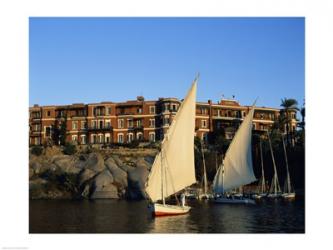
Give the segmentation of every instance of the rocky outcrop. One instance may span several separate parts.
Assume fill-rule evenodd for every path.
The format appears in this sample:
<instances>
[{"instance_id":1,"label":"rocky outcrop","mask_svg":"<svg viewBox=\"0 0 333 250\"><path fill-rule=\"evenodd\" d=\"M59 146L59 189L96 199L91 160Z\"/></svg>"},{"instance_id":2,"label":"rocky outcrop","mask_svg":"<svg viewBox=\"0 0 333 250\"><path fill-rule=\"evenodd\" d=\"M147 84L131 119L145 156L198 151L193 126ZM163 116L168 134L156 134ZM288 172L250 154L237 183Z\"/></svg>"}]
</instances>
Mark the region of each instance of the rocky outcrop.
<instances>
[{"instance_id":1,"label":"rocky outcrop","mask_svg":"<svg viewBox=\"0 0 333 250\"><path fill-rule=\"evenodd\" d=\"M128 189L127 196L131 199L143 199L146 197L145 194L145 183L147 179L149 173L148 169L144 166L143 165L139 165L133 170L128 173Z\"/></svg>"},{"instance_id":2,"label":"rocky outcrop","mask_svg":"<svg viewBox=\"0 0 333 250\"><path fill-rule=\"evenodd\" d=\"M117 187L113 184L114 179L112 175L108 169L105 169L95 177L94 176L93 185L93 191L90 198L93 199L118 198L118 191Z\"/></svg>"},{"instance_id":3,"label":"rocky outcrop","mask_svg":"<svg viewBox=\"0 0 333 250\"><path fill-rule=\"evenodd\" d=\"M127 180L127 172L125 171L117 165L115 160L112 158L108 158L105 162L105 164L108 169L111 173L114 179L114 182L118 183L121 187L125 189L128 185Z\"/></svg>"},{"instance_id":4,"label":"rocky outcrop","mask_svg":"<svg viewBox=\"0 0 333 250\"><path fill-rule=\"evenodd\" d=\"M78 174L81 170L80 168L76 167L75 163L74 165L74 160L72 157L65 155L64 156L58 157L53 161L54 164L64 172L69 173Z\"/></svg>"},{"instance_id":5,"label":"rocky outcrop","mask_svg":"<svg viewBox=\"0 0 333 250\"><path fill-rule=\"evenodd\" d=\"M85 169L90 169L96 172L100 172L101 171L105 168L104 161L104 160L101 154L97 153L93 153L89 154L89 155L85 165L84 166Z\"/></svg>"},{"instance_id":6,"label":"rocky outcrop","mask_svg":"<svg viewBox=\"0 0 333 250\"><path fill-rule=\"evenodd\" d=\"M78 152L74 155L65 155L55 147L51 149L43 151L46 152L40 156L30 155L29 168L29 190L31 199L71 199L76 198L99 199L117 199L121 198L136 199L141 199L145 198L145 183L154 158L152 149L145 156L145 151L141 149L139 150L134 149L121 151L110 151L95 150L92 152Z\"/></svg>"}]
</instances>

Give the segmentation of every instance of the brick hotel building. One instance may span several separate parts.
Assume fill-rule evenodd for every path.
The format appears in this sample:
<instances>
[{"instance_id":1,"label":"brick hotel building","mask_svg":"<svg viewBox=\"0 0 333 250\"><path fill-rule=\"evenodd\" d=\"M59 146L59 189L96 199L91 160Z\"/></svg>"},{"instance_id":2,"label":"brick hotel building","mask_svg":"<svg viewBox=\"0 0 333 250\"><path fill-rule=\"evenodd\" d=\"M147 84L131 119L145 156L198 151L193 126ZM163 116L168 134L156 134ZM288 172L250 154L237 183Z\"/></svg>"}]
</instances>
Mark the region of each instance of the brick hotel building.
<instances>
[{"instance_id":1,"label":"brick hotel building","mask_svg":"<svg viewBox=\"0 0 333 250\"><path fill-rule=\"evenodd\" d=\"M129 143L135 140L156 141L162 139L178 109L181 101L175 98L160 98L156 101L146 101L141 95L135 100L120 103L106 102L87 104L77 104L57 106L41 106L35 105L29 108L29 145L41 145L51 141L57 145L59 142L59 136L54 136L60 127L66 126L66 141L81 144ZM223 99L215 104L209 99L207 103L201 102L197 102L196 109L196 120L195 135L206 141L208 133L218 129L223 128L227 139L232 139L237 127L249 111L250 106L242 106L235 100L229 100ZM279 109L263 107L256 107L254 116L253 125L254 130L258 133L263 133L277 120L281 110ZM290 127L293 132L296 128L297 123L296 116L296 110L290 111Z\"/></svg>"}]
</instances>

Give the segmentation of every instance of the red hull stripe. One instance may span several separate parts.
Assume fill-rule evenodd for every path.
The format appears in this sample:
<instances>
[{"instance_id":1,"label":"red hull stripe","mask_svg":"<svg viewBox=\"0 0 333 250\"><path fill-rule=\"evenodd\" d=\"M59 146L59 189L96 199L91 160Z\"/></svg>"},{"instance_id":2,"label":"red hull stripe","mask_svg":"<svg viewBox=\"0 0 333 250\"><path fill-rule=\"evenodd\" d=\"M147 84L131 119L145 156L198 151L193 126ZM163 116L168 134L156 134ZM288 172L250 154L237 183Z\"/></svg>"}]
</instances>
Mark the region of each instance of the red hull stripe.
<instances>
[{"instance_id":1,"label":"red hull stripe","mask_svg":"<svg viewBox=\"0 0 333 250\"><path fill-rule=\"evenodd\" d=\"M162 212L156 211L152 213L156 216L167 216L176 215L180 215L188 213L188 211L186 212L178 212L174 213Z\"/></svg>"}]
</instances>

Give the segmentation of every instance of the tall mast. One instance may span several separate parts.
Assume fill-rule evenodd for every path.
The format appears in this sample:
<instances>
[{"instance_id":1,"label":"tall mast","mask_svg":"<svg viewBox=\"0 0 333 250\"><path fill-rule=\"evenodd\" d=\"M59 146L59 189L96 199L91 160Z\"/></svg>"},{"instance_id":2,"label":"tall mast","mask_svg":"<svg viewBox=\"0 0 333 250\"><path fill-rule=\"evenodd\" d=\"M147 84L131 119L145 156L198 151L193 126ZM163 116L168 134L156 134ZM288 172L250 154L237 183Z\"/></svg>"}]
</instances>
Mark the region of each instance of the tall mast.
<instances>
[{"instance_id":1,"label":"tall mast","mask_svg":"<svg viewBox=\"0 0 333 250\"><path fill-rule=\"evenodd\" d=\"M217 153L217 151L215 151L215 161L216 165L215 163L216 173L218 169L217 165L218 167Z\"/></svg>"},{"instance_id":2,"label":"tall mast","mask_svg":"<svg viewBox=\"0 0 333 250\"><path fill-rule=\"evenodd\" d=\"M207 179L206 170L205 161L203 149L203 142L201 142L201 149L203 161L204 174L203 177L204 193L205 194L207 194Z\"/></svg>"},{"instance_id":3,"label":"tall mast","mask_svg":"<svg viewBox=\"0 0 333 250\"><path fill-rule=\"evenodd\" d=\"M163 169L164 171L163 167L164 163L163 165L163 148L161 148L161 195L163 203L164 206L165 204L164 189L164 173Z\"/></svg>"},{"instance_id":4,"label":"tall mast","mask_svg":"<svg viewBox=\"0 0 333 250\"><path fill-rule=\"evenodd\" d=\"M281 134L283 144L284 152L286 166L287 174L287 192L290 193L291 193L291 186L290 179L289 168L288 164L287 155L286 148L283 135Z\"/></svg>"},{"instance_id":5,"label":"tall mast","mask_svg":"<svg viewBox=\"0 0 333 250\"><path fill-rule=\"evenodd\" d=\"M222 166L221 164L222 170L222 195L224 192L224 172L225 174L224 165L224 161L223 157L224 159L223 150L222 153Z\"/></svg>"},{"instance_id":6,"label":"tall mast","mask_svg":"<svg viewBox=\"0 0 333 250\"><path fill-rule=\"evenodd\" d=\"M279 185L278 182L277 171L274 157L273 152L271 141L268 131L267 129L267 132L270 148L273 164L274 170L274 175L273 179L274 183L274 192L276 195L277 191L277 185Z\"/></svg>"},{"instance_id":7,"label":"tall mast","mask_svg":"<svg viewBox=\"0 0 333 250\"><path fill-rule=\"evenodd\" d=\"M265 182L264 169L263 162L262 147L262 143L261 138L259 138L260 142L260 154L261 160L262 176L261 191L261 193L265 192Z\"/></svg>"}]
</instances>

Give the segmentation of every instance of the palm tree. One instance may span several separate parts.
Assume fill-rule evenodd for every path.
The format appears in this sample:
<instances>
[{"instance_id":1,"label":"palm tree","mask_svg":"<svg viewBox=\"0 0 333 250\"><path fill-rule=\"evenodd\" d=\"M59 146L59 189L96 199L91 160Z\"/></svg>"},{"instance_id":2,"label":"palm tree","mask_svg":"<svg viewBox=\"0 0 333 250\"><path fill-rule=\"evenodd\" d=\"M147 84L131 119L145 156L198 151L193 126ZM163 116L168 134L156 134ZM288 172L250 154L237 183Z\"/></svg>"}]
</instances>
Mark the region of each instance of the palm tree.
<instances>
[{"instance_id":1,"label":"palm tree","mask_svg":"<svg viewBox=\"0 0 333 250\"><path fill-rule=\"evenodd\" d=\"M289 123L290 125L290 111L293 110L299 110L297 106L298 104L297 100L290 98L283 98L285 99L281 99L281 106L284 108L283 111L282 115L284 116L284 120L286 128L287 140L287 142L289 145L291 140L290 135L291 133Z\"/></svg>"}]
</instances>

